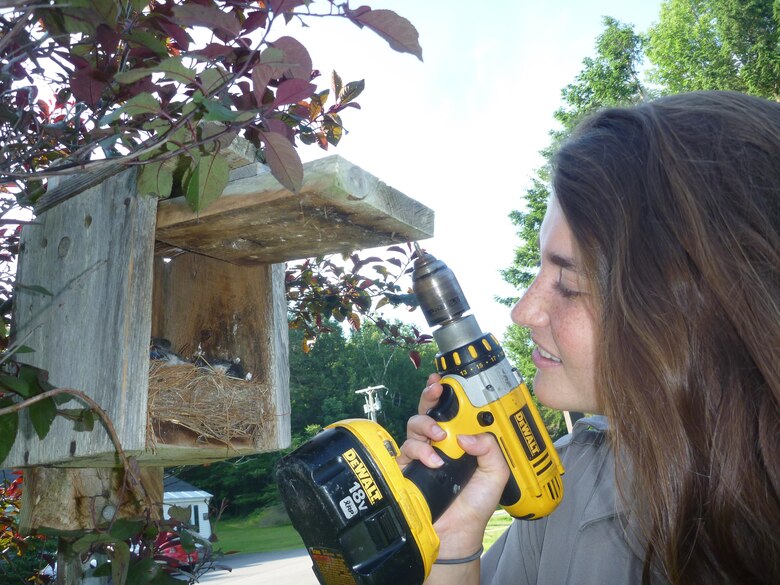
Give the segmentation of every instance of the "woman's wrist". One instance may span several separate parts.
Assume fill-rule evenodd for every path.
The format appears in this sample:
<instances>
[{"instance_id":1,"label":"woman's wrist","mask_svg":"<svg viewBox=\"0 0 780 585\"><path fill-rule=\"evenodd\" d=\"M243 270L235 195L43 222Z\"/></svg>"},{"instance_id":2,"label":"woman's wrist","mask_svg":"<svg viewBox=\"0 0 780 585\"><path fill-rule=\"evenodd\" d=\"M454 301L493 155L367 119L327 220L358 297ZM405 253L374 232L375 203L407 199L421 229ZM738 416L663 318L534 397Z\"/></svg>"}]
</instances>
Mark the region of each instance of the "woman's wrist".
<instances>
[{"instance_id":1,"label":"woman's wrist","mask_svg":"<svg viewBox=\"0 0 780 585\"><path fill-rule=\"evenodd\" d=\"M438 559L463 559L473 556L479 549L481 552L484 536L484 531L466 530L463 529L450 531L437 527L437 533L439 534L440 544L438 555Z\"/></svg>"},{"instance_id":2,"label":"woman's wrist","mask_svg":"<svg viewBox=\"0 0 780 585\"><path fill-rule=\"evenodd\" d=\"M440 555L434 562L435 564L444 565L461 565L471 563L479 559L484 551L484 546L480 545L478 549L473 553L464 557L448 558L444 558Z\"/></svg>"}]
</instances>

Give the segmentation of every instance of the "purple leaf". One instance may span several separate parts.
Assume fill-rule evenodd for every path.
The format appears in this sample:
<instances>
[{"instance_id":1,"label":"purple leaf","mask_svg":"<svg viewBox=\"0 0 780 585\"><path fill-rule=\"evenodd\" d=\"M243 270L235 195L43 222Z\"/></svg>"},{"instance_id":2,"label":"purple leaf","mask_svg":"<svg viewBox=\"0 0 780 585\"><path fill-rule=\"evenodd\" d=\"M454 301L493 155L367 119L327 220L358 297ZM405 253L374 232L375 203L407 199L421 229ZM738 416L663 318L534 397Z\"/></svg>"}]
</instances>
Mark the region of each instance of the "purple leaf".
<instances>
[{"instance_id":1,"label":"purple leaf","mask_svg":"<svg viewBox=\"0 0 780 585\"><path fill-rule=\"evenodd\" d=\"M310 97L317 90L316 86L303 79L290 79L282 82L279 86L276 93L276 97L273 103L273 108L282 105L292 104Z\"/></svg>"},{"instance_id":2,"label":"purple leaf","mask_svg":"<svg viewBox=\"0 0 780 585\"><path fill-rule=\"evenodd\" d=\"M234 14L230 12L224 12L218 8L213 6L204 6L193 4L185 4L173 8L175 18L182 24L190 26L202 26L212 30L220 30L226 32L235 37L239 35L242 29L241 24Z\"/></svg>"},{"instance_id":3,"label":"purple leaf","mask_svg":"<svg viewBox=\"0 0 780 585\"><path fill-rule=\"evenodd\" d=\"M421 357L419 352L414 350L411 350L408 355L414 366L418 370L421 364Z\"/></svg>"},{"instance_id":4,"label":"purple leaf","mask_svg":"<svg viewBox=\"0 0 780 585\"><path fill-rule=\"evenodd\" d=\"M285 74L289 77L310 81L313 64L307 48L297 40L288 36L284 36L268 44L284 52L284 61L289 67Z\"/></svg>"},{"instance_id":5,"label":"purple leaf","mask_svg":"<svg viewBox=\"0 0 780 585\"><path fill-rule=\"evenodd\" d=\"M272 174L283 186L296 193L300 191L303 181L303 165L293 145L283 135L273 132L260 133L261 139L265 146L265 158Z\"/></svg>"},{"instance_id":6,"label":"purple leaf","mask_svg":"<svg viewBox=\"0 0 780 585\"><path fill-rule=\"evenodd\" d=\"M249 14L244 22L243 27L244 32L248 33L259 28L265 28L268 15L266 11L262 10L258 10L250 13Z\"/></svg>"},{"instance_id":7,"label":"purple leaf","mask_svg":"<svg viewBox=\"0 0 780 585\"><path fill-rule=\"evenodd\" d=\"M103 75L98 70L87 67L88 68L77 69L71 79L71 89L73 94L76 99L94 108L97 104L104 90L108 84L104 79L100 79Z\"/></svg>"},{"instance_id":8,"label":"purple leaf","mask_svg":"<svg viewBox=\"0 0 780 585\"><path fill-rule=\"evenodd\" d=\"M286 137L292 142L294 139L294 133L292 129L286 124L278 119L272 118L264 121L264 125L265 124L269 132L280 134Z\"/></svg>"},{"instance_id":9,"label":"purple leaf","mask_svg":"<svg viewBox=\"0 0 780 585\"><path fill-rule=\"evenodd\" d=\"M264 94L268 85L274 74L274 69L272 66L262 63L260 63L253 68L251 75L253 87L253 91L257 106L261 106Z\"/></svg>"},{"instance_id":10,"label":"purple leaf","mask_svg":"<svg viewBox=\"0 0 780 585\"><path fill-rule=\"evenodd\" d=\"M194 55L199 55L211 60L226 56L234 51L234 49L221 43L210 43L202 49L193 52Z\"/></svg>"},{"instance_id":11,"label":"purple leaf","mask_svg":"<svg viewBox=\"0 0 780 585\"><path fill-rule=\"evenodd\" d=\"M180 26L162 17L159 21L160 27L175 41L180 49L186 51L189 47L190 37L186 31Z\"/></svg>"},{"instance_id":12,"label":"purple leaf","mask_svg":"<svg viewBox=\"0 0 780 585\"><path fill-rule=\"evenodd\" d=\"M291 11L295 8L304 4L306 0L270 0L270 5L273 12L278 14Z\"/></svg>"},{"instance_id":13,"label":"purple leaf","mask_svg":"<svg viewBox=\"0 0 780 585\"><path fill-rule=\"evenodd\" d=\"M419 34L415 27L407 20L391 10L383 9L373 10L364 6L347 14L355 22L369 28L388 42L395 51L411 53L419 58L422 62L422 49L419 43Z\"/></svg>"},{"instance_id":14,"label":"purple leaf","mask_svg":"<svg viewBox=\"0 0 780 585\"><path fill-rule=\"evenodd\" d=\"M120 38L119 34L105 24L100 24L96 30L96 39L106 53L109 54L113 53L117 48Z\"/></svg>"}]
</instances>

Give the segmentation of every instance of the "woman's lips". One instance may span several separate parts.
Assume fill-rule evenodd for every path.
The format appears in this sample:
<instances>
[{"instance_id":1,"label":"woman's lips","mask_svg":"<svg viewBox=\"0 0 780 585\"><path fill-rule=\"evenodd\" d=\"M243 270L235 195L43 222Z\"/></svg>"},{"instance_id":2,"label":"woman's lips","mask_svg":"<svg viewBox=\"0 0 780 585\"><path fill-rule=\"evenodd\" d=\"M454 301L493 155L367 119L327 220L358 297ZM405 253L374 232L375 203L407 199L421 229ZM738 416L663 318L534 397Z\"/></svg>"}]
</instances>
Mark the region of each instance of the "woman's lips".
<instances>
[{"instance_id":1,"label":"woman's lips","mask_svg":"<svg viewBox=\"0 0 780 585\"><path fill-rule=\"evenodd\" d=\"M562 363L560 358L549 352L537 344L536 348L533 350L532 359L537 367L549 367L555 365L559 365Z\"/></svg>"}]
</instances>

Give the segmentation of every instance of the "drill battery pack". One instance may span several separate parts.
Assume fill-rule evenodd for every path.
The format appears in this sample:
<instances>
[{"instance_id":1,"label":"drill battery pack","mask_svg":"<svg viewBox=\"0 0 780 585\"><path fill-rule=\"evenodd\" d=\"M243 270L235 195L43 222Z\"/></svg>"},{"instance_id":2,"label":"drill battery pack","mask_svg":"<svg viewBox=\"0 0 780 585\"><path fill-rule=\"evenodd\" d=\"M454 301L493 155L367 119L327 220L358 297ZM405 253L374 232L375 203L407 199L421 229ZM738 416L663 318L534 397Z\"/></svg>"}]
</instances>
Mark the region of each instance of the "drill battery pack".
<instances>
[{"instance_id":1,"label":"drill battery pack","mask_svg":"<svg viewBox=\"0 0 780 585\"><path fill-rule=\"evenodd\" d=\"M408 483L395 461L398 451L397 444L380 425L364 419L349 419L332 425L280 461L277 467L277 480L282 500L294 527L301 535L312 559L314 571L322 585L375 585L391 583L423 583L438 550L438 539L432 529L430 513L424 501L405 488Z\"/></svg>"}]
</instances>

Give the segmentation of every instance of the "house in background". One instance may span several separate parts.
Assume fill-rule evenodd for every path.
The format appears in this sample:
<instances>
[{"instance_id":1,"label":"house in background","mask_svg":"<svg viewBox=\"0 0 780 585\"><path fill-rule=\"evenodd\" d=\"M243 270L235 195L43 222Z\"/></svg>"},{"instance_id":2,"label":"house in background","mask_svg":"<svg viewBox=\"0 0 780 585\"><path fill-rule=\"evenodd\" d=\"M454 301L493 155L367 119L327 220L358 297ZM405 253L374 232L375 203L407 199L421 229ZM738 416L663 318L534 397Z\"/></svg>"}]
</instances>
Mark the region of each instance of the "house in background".
<instances>
[{"instance_id":1,"label":"house in background","mask_svg":"<svg viewBox=\"0 0 780 585\"><path fill-rule=\"evenodd\" d=\"M205 539L209 539L212 533L209 518L209 504L212 494L199 489L184 481L174 476L164 478L163 517L168 518L168 509L173 505L180 507L191 506L191 516L190 523L196 532Z\"/></svg>"}]
</instances>

